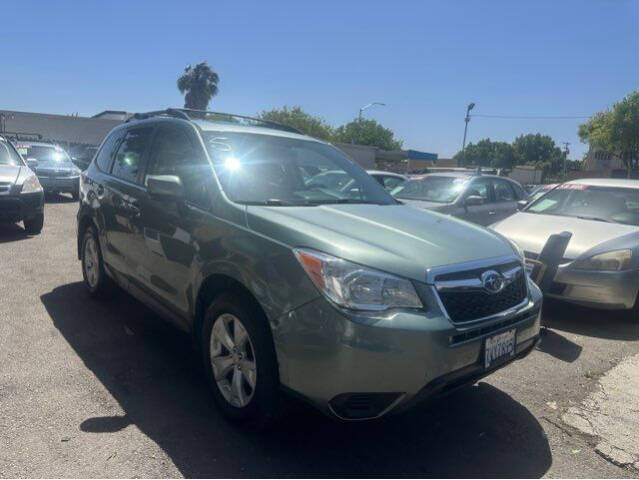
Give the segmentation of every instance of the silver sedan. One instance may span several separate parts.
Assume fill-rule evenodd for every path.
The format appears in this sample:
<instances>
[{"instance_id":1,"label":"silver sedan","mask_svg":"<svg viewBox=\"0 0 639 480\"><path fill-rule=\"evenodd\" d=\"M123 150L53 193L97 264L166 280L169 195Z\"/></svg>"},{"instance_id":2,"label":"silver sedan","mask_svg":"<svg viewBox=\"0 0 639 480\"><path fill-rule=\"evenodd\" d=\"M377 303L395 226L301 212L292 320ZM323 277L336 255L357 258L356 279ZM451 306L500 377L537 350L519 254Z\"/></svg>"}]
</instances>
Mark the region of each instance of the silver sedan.
<instances>
[{"instance_id":1,"label":"silver sedan","mask_svg":"<svg viewBox=\"0 0 639 480\"><path fill-rule=\"evenodd\" d=\"M528 261L533 263L552 234L569 231L572 235L551 287L547 295L587 306L609 309L639 309L637 298L639 287L639 181L611 179L583 179L562 184L535 200L522 211L490 227L516 243L524 252Z\"/></svg>"}]
</instances>

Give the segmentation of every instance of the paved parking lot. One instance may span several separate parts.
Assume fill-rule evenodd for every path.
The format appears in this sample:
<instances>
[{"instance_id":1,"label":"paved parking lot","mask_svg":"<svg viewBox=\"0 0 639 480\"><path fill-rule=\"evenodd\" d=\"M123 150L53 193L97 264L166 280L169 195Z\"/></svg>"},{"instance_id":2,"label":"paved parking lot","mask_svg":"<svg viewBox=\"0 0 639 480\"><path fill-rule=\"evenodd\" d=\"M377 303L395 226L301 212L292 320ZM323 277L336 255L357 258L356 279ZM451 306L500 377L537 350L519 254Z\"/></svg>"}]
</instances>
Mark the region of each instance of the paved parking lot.
<instances>
[{"instance_id":1,"label":"paved parking lot","mask_svg":"<svg viewBox=\"0 0 639 480\"><path fill-rule=\"evenodd\" d=\"M331 476L612 477L638 475L631 467L617 467L594 450L598 440L563 422L563 414L600 388L600 377L624 359L639 354L639 325L622 316L547 303L544 314L549 330L542 345L526 359L489 376L479 384L405 415L365 424L338 424L295 402L279 430L260 434L242 431L225 422L212 406L187 337L161 322L153 313L124 294L105 304L92 300L84 292L75 247L75 216L77 204L63 196L47 203L43 235L28 238L19 226L0 226L0 476L13 477Z\"/></svg>"}]
</instances>

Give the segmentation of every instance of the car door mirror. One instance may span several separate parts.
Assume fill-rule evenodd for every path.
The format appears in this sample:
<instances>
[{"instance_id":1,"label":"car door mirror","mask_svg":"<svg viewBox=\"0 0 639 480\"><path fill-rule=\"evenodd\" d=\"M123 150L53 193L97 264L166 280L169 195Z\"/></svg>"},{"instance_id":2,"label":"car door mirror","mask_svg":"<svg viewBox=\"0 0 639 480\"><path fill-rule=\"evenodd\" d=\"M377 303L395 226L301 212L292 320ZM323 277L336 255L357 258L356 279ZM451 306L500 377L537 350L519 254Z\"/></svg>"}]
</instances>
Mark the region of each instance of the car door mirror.
<instances>
[{"instance_id":1,"label":"car door mirror","mask_svg":"<svg viewBox=\"0 0 639 480\"><path fill-rule=\"evenodd\" d=\"M33 158L28 158L26 161L28 167L35 172L36 169L38 165L38 163L37 159Z\"/></svg>"},{"instance_id":2,"label":"car door mirror","mask_svg":"<svg viewBox=\"0 0 639 480\"><path fill-rule=\"evenodd\" d=\"M522 200L517 201L517 209L520 210L521 210L526 207L529 203L529 201L524 199Z\"/></svg>"},{"instance_id":3,"label":"car door mirror","mask_svg":"<svg viewBox=\"0 0 639 480\"><path fill-rule=\"evenodd\" d=\"M148 175L146 179L147 192L152 196L165 199L182 200L184 197L184 188L181 180L178 176L172 175Z\"/></svg>"},{"instance_id":4,"label":"car door mirror","mask_svg":"<svg viewBox=\"0 0 639 480\"><path fill-rule=\"evenodd\" d=\"M464 201L465 206L469 206L482 205L484 202L484 198L478 195L471 195L467 197L466 197Z\"/></svg>"}]
</instances>

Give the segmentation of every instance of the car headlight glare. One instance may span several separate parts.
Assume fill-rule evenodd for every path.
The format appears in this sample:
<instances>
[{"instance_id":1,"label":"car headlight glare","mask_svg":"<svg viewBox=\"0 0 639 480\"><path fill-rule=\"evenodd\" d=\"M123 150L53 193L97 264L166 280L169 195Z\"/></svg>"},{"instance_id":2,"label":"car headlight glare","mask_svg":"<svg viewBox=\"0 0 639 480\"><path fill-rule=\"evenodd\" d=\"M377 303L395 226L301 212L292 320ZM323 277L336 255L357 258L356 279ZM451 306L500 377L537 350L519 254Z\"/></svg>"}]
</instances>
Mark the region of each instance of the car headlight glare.
<instances>
[{"instance_id":1,"label":"car headlight glare","mask_svg":"<svg viewBox=\"0 0 639 480\"><path fill-rule=\"evenodd\" d=\"M294 253L304 269L315 285L325 296L338 305L349 309L367 311L381 311L393 308L410 308L414 309L423 307L412 283L408 280L350 262L330 255L307 249L294 249Z\"/></svg>"},{"instance_id":2,"label":"car headlight glare","mask_svg":"<svg viewBox=\"0 0 639 480\"><path fill-rule=\"evenodd\" d=\"M581 270L617 271L625 269L629 267L632 256L632 249L622 249L598 254L584 259L576 260L573 264L573 268Z\"/></svg>"},{"instance_id":3,"label":"car headlight glare","mask_svg":"<svg viewBox=\"0 0 639 480\"><path fill-rule=\"evenodd\" d=\"M31 193L41 191L42 187L37 176L34 173L25 179L22 186L21 193Z\"/></svg>"}]
</instances>

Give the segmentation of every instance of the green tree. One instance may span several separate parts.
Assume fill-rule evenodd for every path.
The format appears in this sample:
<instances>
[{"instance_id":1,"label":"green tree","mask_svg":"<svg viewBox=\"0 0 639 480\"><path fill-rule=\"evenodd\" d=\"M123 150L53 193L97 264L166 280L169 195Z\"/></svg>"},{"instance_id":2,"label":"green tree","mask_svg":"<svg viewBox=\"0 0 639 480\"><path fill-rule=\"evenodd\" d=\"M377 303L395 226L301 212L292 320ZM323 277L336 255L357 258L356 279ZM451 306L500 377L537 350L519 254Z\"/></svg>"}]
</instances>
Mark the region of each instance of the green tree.
<instances>
[{"instance_id":1,"label":"green tree","mask_svg":"<svg viewBox=\"0 0 639 480\"><path fill-rule=\"evenodd\" d=\"M515 165L517 158L513 147L509 144L505 142L494 142L487 138L481 140L475 144L471 143L467 146L463 155L461 151L457 153L454 157L458 162L459 165L470 166L476 166L500 168L510 169Z\"/></svg>"},{"instance_id":2,"label":"green tree","mask_svg":"<svg viewBox=\"0 0 639 480\"><path fill-rule=\"evenodd\" d=\"M563 166L564 154L551 137L539 133L533 134L522 135L516 138L513 145L518 164L522 164L533 165L544 170L545 174L553 174L562 170Z\"/></svg>"},{"instance_id":3,"label":"green tree","mask_svg":"<svg viewBox=\"0 0 639 480\"><path fill-rule=\"evenodd\" d=\"M183 95L186 91L184 108L202 110L206 110L211 98L218 94L219 75L210 68L206 62L202 62L193 67L189 65L184 69L184 73L177 79L177 87Z\"/></svg>"},{"instance_id":4,"label":"green tree","mask_svg":"<svg viewBox=\"0 0 639 480\"><path fill-rule=\"evenodd\" d=\"M639 167L639 90L628 95L619 102L614 104L611 110L597 113L585 123L579 126L578 132L580 139L591 147L598 147L603 149L622 160L630 177L630 172Z\"/></svg>"},{"instance_id":5,"label":"green tree","mask_svg":"<svg viewBox=\"0 0 639 480\"><path fill-rule=\"evenodd\" d=\"M403 142L394 138L394 133L374 120L364 119L358 119L337 128L333 137L334 141L344 143L351 143L374 146L384 150L401 150Z\"/></svg>"},{"instance_id":6,"label":"green tree","mask_svg":"<svg viewBox=\"0 0 639 480\"><path fill-rule=\"evenodd\" d=\"M308 114L302 110L298 105L291 108L285 107L262 112L257 116L262 119L279 123L293 127L303 132L307 135L329 141L333 138L333 128L326 122L322 118Z\"/></svg>"}]
</instances>

